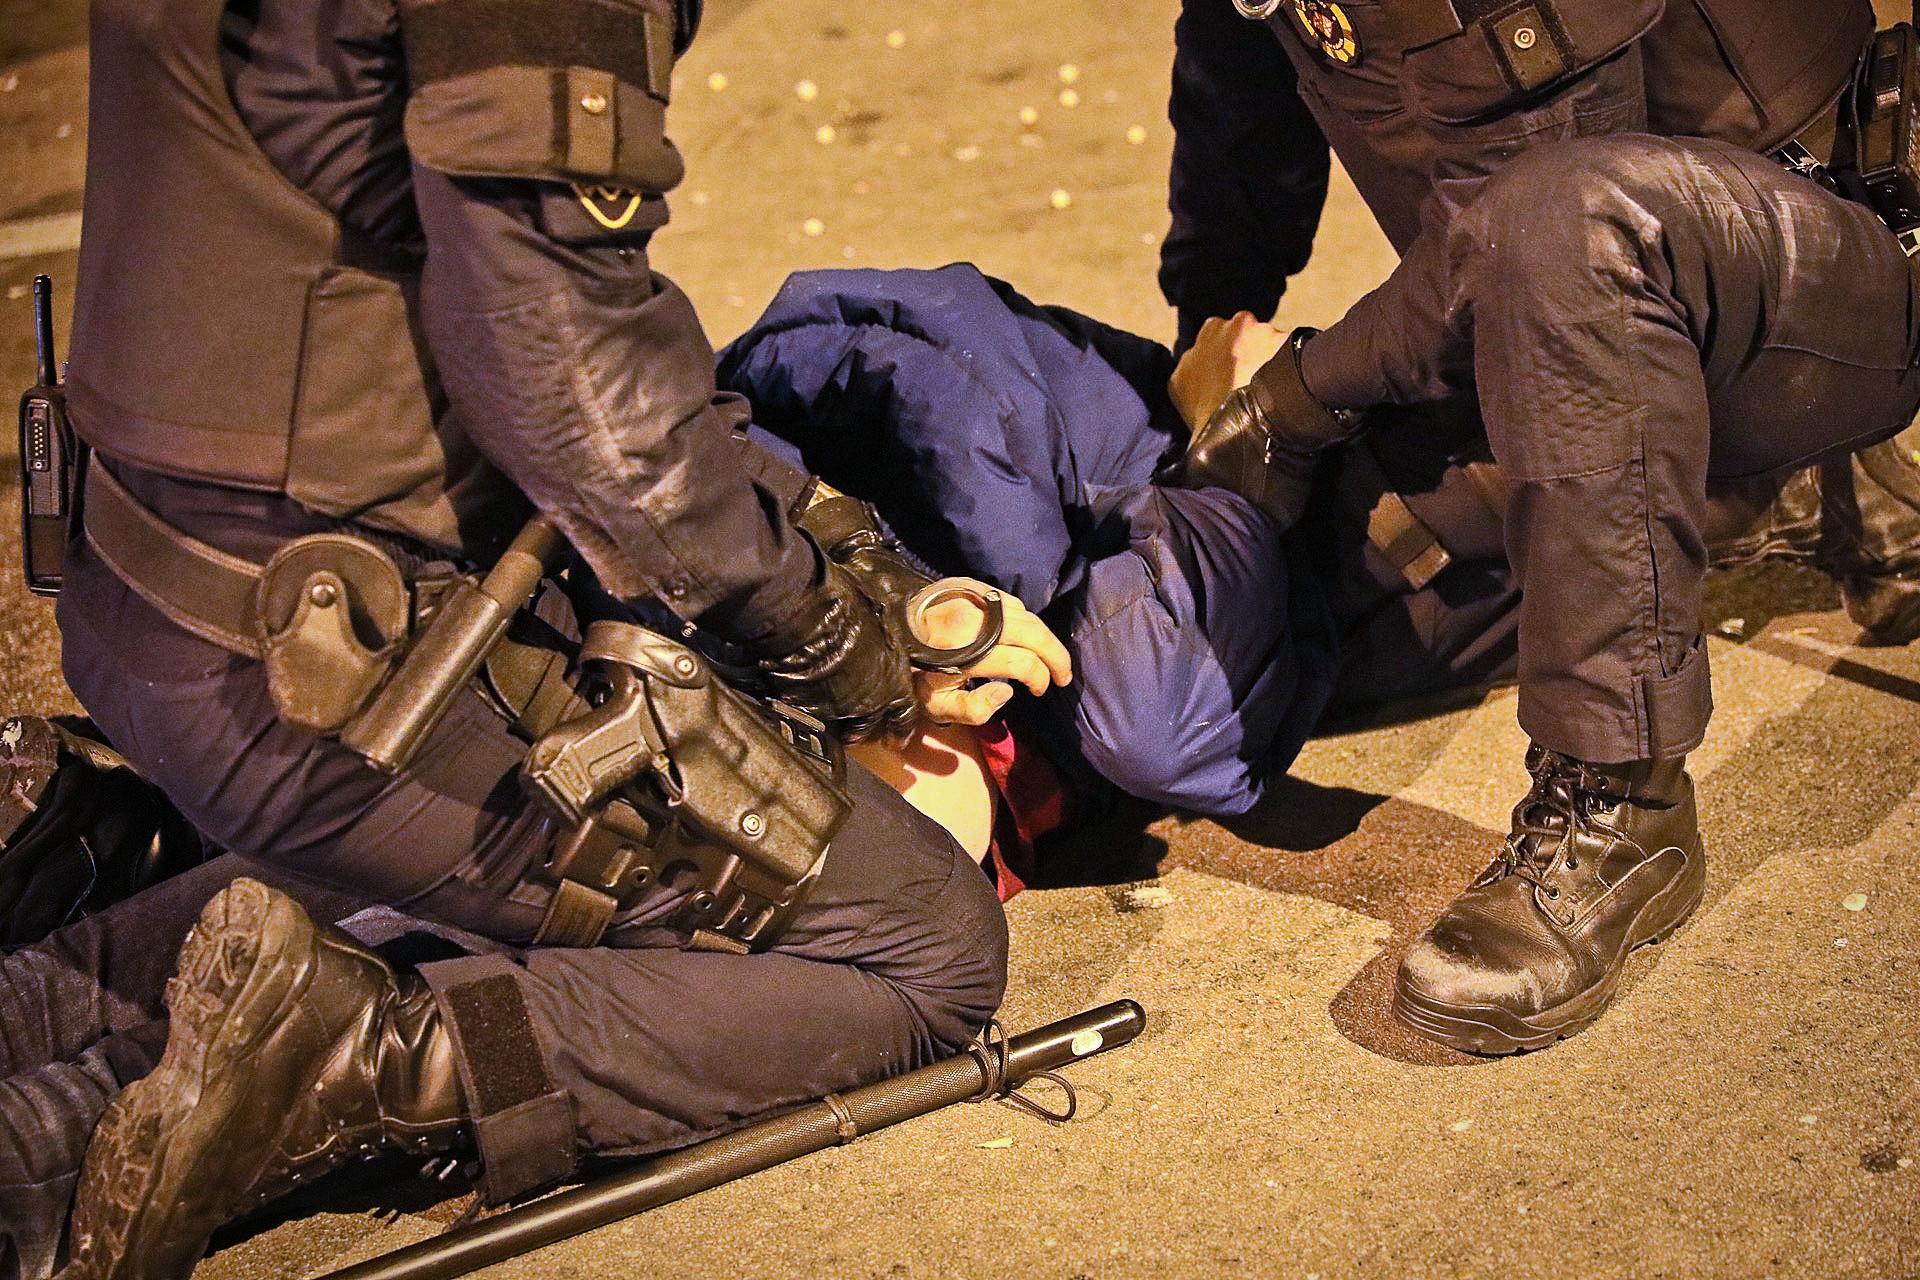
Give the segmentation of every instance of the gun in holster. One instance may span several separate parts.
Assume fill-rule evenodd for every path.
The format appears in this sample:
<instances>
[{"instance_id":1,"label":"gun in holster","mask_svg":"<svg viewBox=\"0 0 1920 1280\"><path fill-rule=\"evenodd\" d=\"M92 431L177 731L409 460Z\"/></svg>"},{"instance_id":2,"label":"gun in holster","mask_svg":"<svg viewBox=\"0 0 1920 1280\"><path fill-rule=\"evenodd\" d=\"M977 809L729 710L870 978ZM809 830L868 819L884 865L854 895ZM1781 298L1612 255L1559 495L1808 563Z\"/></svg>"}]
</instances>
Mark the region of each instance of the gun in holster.
<instances>
[{"instance_id":1,"label":"gun in holster","mask_svg":"<svg viewBox=\"0 0 1920 1280\"><path fill-rule=\"evenodd\" d=\"M682 921L704 945L744 951L771 946L820 873L829 843L850 814L839 747L821 724L789 708L767 711L721 682L695 651L637 625L603 620L590 625L578 661L587 708L537 737L521 772L527 791L562 828L543 875L555 892L535 942L547 945L593 946L620 912L655 884L685 891ZM425 623L374 688L354 694L364 704L340 730L340 740L379 768L397 773L409 764L452 703L484 670L498 688L498 658L512 623L572 553L552 523L535 516L483 579L461 579L441 595ZM343 688L335 679L284 683ZM321 630L316 654L333 647ZM288 636L312 630L293 623Z\"/></svg>"},{"instance_id":2,"label":"gun in holster","mask_svg":"<svg viewBox=\"0 0 1920 1280\"><path fill-rule=\"evenodd\" d=\"M821 722L779 702L759 704L721 682L703 659L689 647L635 624L605 621L590 625L580 654L592 707L537 738L521 769L524 786L566 829L545 869L556 891L535 943L580 946L596 943L623 906L654 884L685 893L677 922L691 931L696 945L743 952L765 948L776 939L820 873L830 844L851 813L840 746Z\"/></svg>"},{"instance_id":3,"label":"gun in holster","mask_svg":"<svg viewBox=\"0 0 1920 1280\"><path fill-rule=\"evenodd\" d=\"M36 354L37 384L24 394L20 407L19 449L22 489L22 546L25 583L34 595L55 596L61 590L66 542L78 518L83 448L69 424L54 343L51 278L43 274L35 277L32 285Z\"/></svg>"}]
</instances>

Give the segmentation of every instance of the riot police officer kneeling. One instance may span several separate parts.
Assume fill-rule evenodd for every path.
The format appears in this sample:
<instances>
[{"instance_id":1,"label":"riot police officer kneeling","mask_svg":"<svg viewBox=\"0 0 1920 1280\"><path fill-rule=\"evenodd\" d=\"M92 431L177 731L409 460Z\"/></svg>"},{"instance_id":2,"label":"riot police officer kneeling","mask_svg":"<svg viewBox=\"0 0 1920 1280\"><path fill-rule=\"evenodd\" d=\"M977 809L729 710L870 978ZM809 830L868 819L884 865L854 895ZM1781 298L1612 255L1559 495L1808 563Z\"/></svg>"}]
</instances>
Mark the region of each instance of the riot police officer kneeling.
<instances>
[{"instance_id":1,"label":"riot police officer kneeling","mask_svg":"<svg viewBox=\"0 0 1920 1280\"><path fill-rule=\"evenodd\" d=\"M682 162L662 129L673 63L697 24L698 0L355 0L323 11L287 0L104 0L94 6L89 174L68 399L76 429L94 451L59 608L67 680L110 739L216 844L504 946L399 972L279 890L241 879L214 898L182 945L165 1057L105 1112L79 1183L71 1246L74 1276L184 1276L223 1221L348 1157L387 1148L472 1150L495 1201L565 1177L582 1151L630 1154L687 1143L764 1110L893 1073L961 1048L990 1015L1004 985L1005 932L991 887L943 832L838 753L827 723L853 736L896 728L915 714L908 657L880 612L897 580L871 571L871 536L837 557L804 531L805 482L741 446L744 405L714 393L712 355L688 302L646 259ZM710 634L773 701L744 701L683 636Z\"/></svg>"}]
</instances>

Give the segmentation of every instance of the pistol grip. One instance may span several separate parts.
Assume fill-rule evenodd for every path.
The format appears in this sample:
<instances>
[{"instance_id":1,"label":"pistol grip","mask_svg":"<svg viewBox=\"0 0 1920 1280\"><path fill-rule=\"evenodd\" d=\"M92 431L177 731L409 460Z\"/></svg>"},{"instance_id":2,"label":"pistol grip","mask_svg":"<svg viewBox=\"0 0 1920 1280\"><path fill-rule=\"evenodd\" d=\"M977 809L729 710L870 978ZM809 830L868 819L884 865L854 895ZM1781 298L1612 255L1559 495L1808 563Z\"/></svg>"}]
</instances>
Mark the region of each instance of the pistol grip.
<instances>
[{"instance_id":1,"label":"pistol grip","mask_svg":"<svg viewBox=\"0 0 1920 1280\"><path fill-rule=\"evenodd\" d=\"M610 693L602 703L586 714L564 723L535 742L522 767L522 778L530 792L568 825L578 825L607 798L651 768L666 766L666 758L651 718L642 678L630 669L604 663Z\"/></svg>"}]
</instances>

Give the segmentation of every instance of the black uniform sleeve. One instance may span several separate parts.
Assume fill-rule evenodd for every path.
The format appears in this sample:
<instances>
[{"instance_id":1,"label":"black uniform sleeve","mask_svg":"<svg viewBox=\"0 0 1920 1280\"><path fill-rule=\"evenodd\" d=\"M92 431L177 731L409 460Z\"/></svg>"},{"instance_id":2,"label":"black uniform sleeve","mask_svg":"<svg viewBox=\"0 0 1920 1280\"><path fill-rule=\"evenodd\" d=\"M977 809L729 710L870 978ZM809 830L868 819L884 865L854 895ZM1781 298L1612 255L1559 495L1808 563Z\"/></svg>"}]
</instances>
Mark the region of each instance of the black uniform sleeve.
<instances>
[{"instance_id":1,"label":"black uniform sleeve","mask_svg":"<svg viewBox=\"0 0 1920 1280\"><path fill-rule=\"evenodd\" d=\"M1162 246L1159 279L1164 295L1179 311L1183 347L1205 318L1249 311L1270 319L1291 275L1305 267L1325 201L1329 172L1328 146L1298 93L1294 68L1276 42L1237 13L1229 0L1187 0L1175 27L1176 51L1169 114L1175 133L1170 182L1171 229Z\"/></svg>"},{"instance_id":2,"label":"black uniform sleeve","mask_svg":"<svg viewBox=\"0 0 1920 1280\"><path fill-rule=\"evenodd\" d=\"M1645 130L1647 119L1645 82L1635 42L1660 18L1663 0L1541 0L1518 6L1493 0L1410 0L1409 10L1445 11L1434 40L1407 54L1402 93L1433 139L1432 194L1422 211L1421 230L1391 277L1306 346L1302 367L1313 394L1337 408L1437 400L1467 387L1471 370L1450 365L1445 356L1460 345L1447 340L1456 310L1450 291L1448 235L1455 219L1494 173L1526 149L1576 138Z\"/></svg>"},{"instance_id":3,"label":"black uniform sleeve","mask_svg":"<svg viewBox=\"0 0 1920 1280\"><path fill-rule=\"evenodd\" d=\"M673 36L671 5L622 0L435 0L401 5L412 88L406 123L416 200L428 250L420 305L426 337L462 428L479 448L564 530L610 590L624 596L657 595L681 615L733 640L750 641L791 619L823 575L820 553L787 520L783 501L745 467L734 435L747 415L742 401L715 393L712 352L686 296L647 264L647 236L665 220L663 193L678 180L681 162L662 131Z\"/></svg>"}]
</instances>

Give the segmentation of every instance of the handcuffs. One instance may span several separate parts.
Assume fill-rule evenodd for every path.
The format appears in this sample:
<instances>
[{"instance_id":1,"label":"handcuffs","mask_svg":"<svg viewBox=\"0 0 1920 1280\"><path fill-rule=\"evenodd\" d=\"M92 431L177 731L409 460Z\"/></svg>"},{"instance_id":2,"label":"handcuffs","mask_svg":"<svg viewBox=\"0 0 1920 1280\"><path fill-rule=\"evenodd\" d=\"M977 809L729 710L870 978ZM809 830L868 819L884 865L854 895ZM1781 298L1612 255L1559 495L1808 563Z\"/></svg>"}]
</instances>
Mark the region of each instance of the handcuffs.
<instances>
[{"instance_id":1,"label":"handcuffs","mask_svg":"<svg viewBox=\"0 0 1920 1280\"><path fill-rule=\"evenodd\" d=\"M999 590L970 577L946 577L926 585L899 604L909 659L914 667L925 672L960 675L984 658L1003 639L1005 628L1004 600ZM969 600L986 615L978 635L964 645L948 648L936 647L928 638L932 629L929 616L934 609L956 600Z\"/></svg>"}]
</instances>

